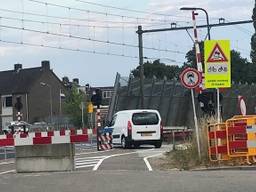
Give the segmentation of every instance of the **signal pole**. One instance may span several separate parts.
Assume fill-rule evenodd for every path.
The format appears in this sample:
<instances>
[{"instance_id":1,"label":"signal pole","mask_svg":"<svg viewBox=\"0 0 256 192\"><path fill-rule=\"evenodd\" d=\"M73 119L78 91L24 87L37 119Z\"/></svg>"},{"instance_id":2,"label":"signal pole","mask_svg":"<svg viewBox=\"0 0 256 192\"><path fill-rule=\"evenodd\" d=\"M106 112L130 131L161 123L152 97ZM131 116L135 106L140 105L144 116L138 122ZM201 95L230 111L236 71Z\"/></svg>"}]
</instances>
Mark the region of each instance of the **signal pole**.
<instances>
[{"instance_id":1,"label":"signal pole","mask_svg":"<svg viewBox=\"0 0 256 192\"><path fill-rule=\"evenodd\" d=\"M139 45L138 43L139 51L139 57L140 73L140 108L143 109L144 107L144 68L143 61L144 63L143 58L143 36L142 38L143 33L142 26L138 26L138 32L137 30L138 36L138 41Z\"/></svg>"}]
</instances>

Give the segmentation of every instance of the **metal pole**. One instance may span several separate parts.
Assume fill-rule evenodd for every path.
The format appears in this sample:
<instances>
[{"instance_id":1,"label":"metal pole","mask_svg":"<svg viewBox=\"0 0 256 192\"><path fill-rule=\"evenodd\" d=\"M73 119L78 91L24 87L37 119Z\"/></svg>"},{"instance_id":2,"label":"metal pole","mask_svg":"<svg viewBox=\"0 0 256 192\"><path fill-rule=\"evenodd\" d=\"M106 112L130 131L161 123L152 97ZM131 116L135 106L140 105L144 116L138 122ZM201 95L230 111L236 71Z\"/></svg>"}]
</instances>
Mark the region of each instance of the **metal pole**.
<instances>
[{"instance_id":1,"label":"metal pole","mask_svg":"<svg viewBox=\"0 0 256 192\"><path fill-rule=\"evenodd\" d=\"M48 84L48 85L50 89L50 117L51 125L53 123L52 120L53 111L52 100L52 86Z\"/></svg>"},{"instance_id":2,"label":"metal pole","mask_svg":"<svg viewBox=\"0 0 256 192\"><path fill-rule=\"evenodd\" d=\"M203 11L206 15L207 26L207 30L208 40L210 40L211 39L210 32L209 18L208 13L205 9L201 8L195 8L195 10L199 10Z\"/></svg>"},{"instance_id":3,"label":"metal pole","mask_svg":"<svg viewBox=\"0 0 256 192\"><path fill-rule=\"evenodd\" d=\"M28 112L29 114L28 103L28 94L26 92L26 119L28 123L29 121L29 115Z\"/></svg>"},{"instance_id":4,"label":"metal pole","mask_svg":"<svg viewBox=\"0 0 256 192\"><path fill-rule=\"evenodd\" d=\"M192 88L191 91L191 96L193 109L194 119L196 134L197 145L198 151L198 155L200 161L201 159L201 152L200 148L199 135L198 121L197 118L195 106L194 96L194 92Z\"/></svg>"},{"instance_id":5,"label":"metal pole","mask_svg":"<svg viewBox=\"0 0 256 192\"><path fill-rule=\"evenodd\" d=\"M84 128L84 104L85 103L81 102L81 107L82 115L81 113L82 123L82 128Z\"/></svg>"},{"instance_id":6,"label":"metal pole","mask_svg":"<svg viewBox=\"0 0 256 192\"><path fill-rule=\"evenodd\" d=\"M217 93L217 122L220 123L220 95L219 88L216 89ZM211 40L210 31L209 18L208 14L206 10L202 8L196 8L203 11L204 11L205 15L206 13L207 26L208 40Z\"/></svg>"},{"instance_id":7,"label":"metal pole","mask_svg":"<svg viewBox=\"0 0 256 192\"><path fill-rule=\"evenodd\" d=\"M7 150L5 146L4 148L5 160L7 160Z\"/></svg>"},{"instance_id":8,"label":"metal pole","mask_svg":"<svg viewBox=\"0 0 256 192\"><path fill-rule=\"evenodd\" d=\"M220 95L219 88L217 88L217 122L220 123Z\"/></svg>"},{"instance_id":9,"label":"metal pole","mask_svg":"<svg viewBox=\"0 0 256 192\"><path fill-rule=\"evenodd\" d=\"M140 72L140 93L141 97L140 102L140 107L143 108L144 108L144 68L143 61L144 63L143 58L143 39L142 35L143 33L142 26L138 26L138 32L137 30L138 35L139 51L139 56Z\"/></svg>"},{"instance_id":10,"label":"metal pole","mask_svg":"<svg viewBox=\"0 0 256 192\"><path fill-rule=\"evenodd\" d=\"M61 118L62 110L62 106L61 99L61 95L62 93L60 88L59 99L60 104L59 107L59 115Z\"/></svg>"}]
</instances>

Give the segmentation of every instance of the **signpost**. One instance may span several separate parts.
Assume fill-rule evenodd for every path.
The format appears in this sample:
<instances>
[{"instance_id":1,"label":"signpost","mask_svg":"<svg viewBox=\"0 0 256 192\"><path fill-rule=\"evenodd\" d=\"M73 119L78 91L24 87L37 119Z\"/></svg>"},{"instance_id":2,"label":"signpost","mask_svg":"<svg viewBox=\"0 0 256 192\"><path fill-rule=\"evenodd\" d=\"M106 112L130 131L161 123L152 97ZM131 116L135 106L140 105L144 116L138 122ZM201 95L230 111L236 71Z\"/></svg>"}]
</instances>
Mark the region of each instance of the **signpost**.
<instances>
[{"instance_id":1,"label":"signpost","mask_svg":"<svg viewBox=\"0 0 256 192\"><path fill-rule=\"evenodd\" d=\"M217 113L218 123L220 123L220 105L219 92L219 88L227 88L231 87L231 70L230 49L230 41L228 40L208 40L204 42L204 47L205 53L204 51L205 65L205 87L208 88L216 88L217 90Z\"/></svg>"},{"instance_id":2,"label":"signpost","mask_svg":"<svg viewBox=\"0 0 256 192\"><path fill-rule=\"evenodd\" d=\"M181 82L183 85L185 87L191 90L192 105L193 107L194 121L195 125L196 135L197 144L199 160L201 160L201 153L200 148L199 135L198 122L196 113L194 97L194 93L193 89L197 87L201 82L201 76L199 72L196 69L192 68L186 68L181 74L180 76Z\"/></svg>"}]
</instances>

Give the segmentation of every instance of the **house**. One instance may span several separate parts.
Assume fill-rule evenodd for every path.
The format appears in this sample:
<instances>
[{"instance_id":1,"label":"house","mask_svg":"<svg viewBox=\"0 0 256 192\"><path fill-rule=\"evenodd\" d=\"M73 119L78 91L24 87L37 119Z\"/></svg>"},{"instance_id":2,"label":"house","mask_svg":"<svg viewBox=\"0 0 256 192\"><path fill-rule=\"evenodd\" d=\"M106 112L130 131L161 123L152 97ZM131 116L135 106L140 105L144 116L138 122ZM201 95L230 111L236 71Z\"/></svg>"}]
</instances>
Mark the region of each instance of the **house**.
<instances>
[{"instance_id":1,"label":"house","mask_svg":"<svg viewBox=\"0 0 256 192\"><path fill-rule=\"evenodd\" d=\"M19 97L22 104L21 112L22 114L22 120L31 123L42 121L53 122L54 117L62 115L62 106L63 102L61 98L65 92L65 88L62 82L50 68L50 61L42 61L40 67L22 69L22 64L15 64L13 70L4 71L0 72L0 98L1 102L0 113L0 124L1 128L5 128L9 122L13 121L17 119L17 103Z\"/></svg>"}]
</instances>

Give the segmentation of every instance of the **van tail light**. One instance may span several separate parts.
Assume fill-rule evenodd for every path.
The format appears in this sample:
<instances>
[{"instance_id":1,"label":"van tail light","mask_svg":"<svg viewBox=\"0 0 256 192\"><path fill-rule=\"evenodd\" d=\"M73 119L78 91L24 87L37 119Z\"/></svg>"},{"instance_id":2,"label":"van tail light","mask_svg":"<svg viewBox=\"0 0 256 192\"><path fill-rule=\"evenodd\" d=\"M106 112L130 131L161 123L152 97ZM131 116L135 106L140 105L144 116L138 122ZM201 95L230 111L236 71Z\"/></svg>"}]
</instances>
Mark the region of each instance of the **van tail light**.
<instances>
[{"instance_id":1,"label":"van tail light","mask_svg":"<svg viewBox=\"0 0 256 192\"><path fill-rule=\"evenodd\" d=\"M163 124L161 120L160 127L160 131L162 137L163 134Z\"/></svg>"},{"instance_id":2,"label":"van tail light","mask_svg":"<svg viewBox=\"0 0 256 192\"><path fill-rule=\"evenodd\" d=\"M128 136L131 136L132 132L132 125L130 121L129 120L127 124Z\"/></svg>"}]
</instances>

